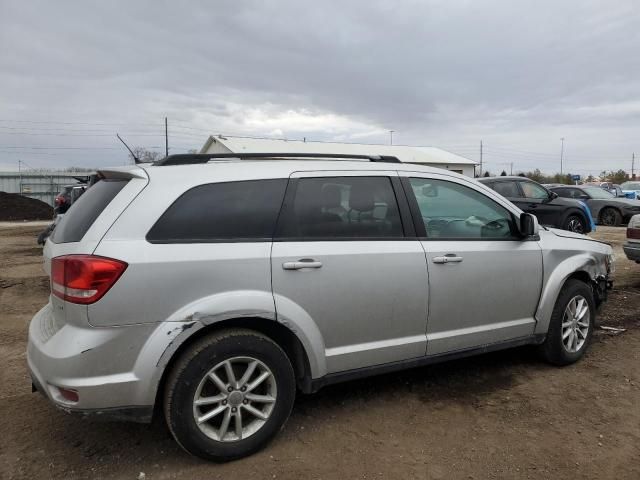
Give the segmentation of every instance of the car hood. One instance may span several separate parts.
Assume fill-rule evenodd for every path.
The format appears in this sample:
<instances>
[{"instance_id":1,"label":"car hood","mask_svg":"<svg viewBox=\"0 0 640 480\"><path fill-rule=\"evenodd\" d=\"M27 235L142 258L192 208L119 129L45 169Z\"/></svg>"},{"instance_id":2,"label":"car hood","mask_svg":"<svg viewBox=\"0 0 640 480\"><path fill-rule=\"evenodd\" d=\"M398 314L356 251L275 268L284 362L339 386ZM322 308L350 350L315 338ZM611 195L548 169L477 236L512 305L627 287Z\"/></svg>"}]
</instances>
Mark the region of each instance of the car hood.
<instances>
[{"instance_id":1,"label":"car hood","mask_svg":"<svg viewBox=\"0 0 640 480\"><path fill-rule=\"evenodd\" d=\"M609 245L611 245L607 242L605 242L594 239L586 235L581 234L565 230L553 228L549 228L545 228L550 232L559 237L575 239L588 241Z\"/></svg>"}]
</instances>

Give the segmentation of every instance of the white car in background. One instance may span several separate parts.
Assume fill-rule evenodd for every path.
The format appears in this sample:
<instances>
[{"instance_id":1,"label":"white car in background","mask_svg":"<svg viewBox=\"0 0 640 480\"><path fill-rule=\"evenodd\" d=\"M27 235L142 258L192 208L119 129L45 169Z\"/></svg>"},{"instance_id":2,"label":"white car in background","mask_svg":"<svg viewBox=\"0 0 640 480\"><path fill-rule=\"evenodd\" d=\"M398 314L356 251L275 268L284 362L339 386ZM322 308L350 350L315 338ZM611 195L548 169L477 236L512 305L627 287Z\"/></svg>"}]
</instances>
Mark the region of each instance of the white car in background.
<instances>
[{"instance_id":1,"label":"white car in background","mask_svg":"<svg viewBox=\"0 0 640 480\"><path fill-rule=\"evenodd\" d=\"M638 263L640 263L640 215L634 215L630 220L628 224L626 233L627 243L623 245L624 252L629 259Z\"/></svg>"}]
</instances>

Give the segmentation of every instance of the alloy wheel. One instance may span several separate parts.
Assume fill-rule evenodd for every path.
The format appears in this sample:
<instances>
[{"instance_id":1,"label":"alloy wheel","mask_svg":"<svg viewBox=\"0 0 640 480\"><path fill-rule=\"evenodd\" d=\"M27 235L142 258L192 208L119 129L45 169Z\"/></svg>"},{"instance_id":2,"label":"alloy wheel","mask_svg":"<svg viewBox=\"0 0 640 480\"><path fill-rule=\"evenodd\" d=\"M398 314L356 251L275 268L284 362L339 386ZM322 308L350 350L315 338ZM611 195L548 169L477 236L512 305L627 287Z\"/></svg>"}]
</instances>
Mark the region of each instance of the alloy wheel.
<instances>
[{"instance_id":1,"label":"alloy wheel","mask_svg":"<svg viewBox=\"0 0 640 480\"><path fill-rule=\"evenodd\" d=\"M580 350L585 343L589 332L590 324L590 315L589 304L583 296L577 295L569 301L563 315L562 324L562 340L564 348L570 353L574 353Z\"/></svg>"},{"instance_id":2,"label":"alloy wheel","mask_svg":"<svg viewBox=\"0 0 640 480\"><path fill-rule=\"evenodd\" d=\"M576 217L572 217L569 221L567 226L569 231L571 231L575 233L584 233L584 227L581 220L580 219Z\"/></svg>"},{"instance_id":3,"label":"alloy wheel","mask_svg":"<svg viewBox=\"0 0 640 480\"><path fill-rule=\"evenodd\" d=\"M277 396L277 387L274 375L264 363L252 357L233 357L221 362L214 367L203 377L196 390L193 403L193 414L197 427L208 437L219 442L231 442L244 439L256 433L266 422L273 411Z\"/></svg>"}]
</instances>

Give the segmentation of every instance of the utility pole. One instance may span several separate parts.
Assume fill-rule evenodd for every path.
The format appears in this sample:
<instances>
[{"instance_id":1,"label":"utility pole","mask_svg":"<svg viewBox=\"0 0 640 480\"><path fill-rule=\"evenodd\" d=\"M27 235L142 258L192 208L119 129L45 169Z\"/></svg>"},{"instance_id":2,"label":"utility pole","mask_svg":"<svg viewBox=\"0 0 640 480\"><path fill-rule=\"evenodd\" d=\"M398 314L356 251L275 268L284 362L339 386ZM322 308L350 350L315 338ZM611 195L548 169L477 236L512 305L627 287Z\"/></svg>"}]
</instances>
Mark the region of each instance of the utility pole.
<instances>
[{"instance_id":1,"label":"utility pole","mask_svg":"<svg viewBox=\"0 0 640 480\"><path fill-rule=\"evenodd\" d=\"M480 175L478 176L482 177L483 173L483 143L481 139L480 144Z\"/></svg>"},{"instance_id":2,"label":"utility pole","mask_svg":"<svg viewBox=\"0 0 640 480\"><path fill-rule=\"evenodd\" d=\"M560 173L562 176L563 172L563 158L564 142L565 138L563 136L561 139L561 144L560 163Z\"/></svg>"},{"instance_id":3,"label":"utility pole","mask_svg":"<svg viewBox=\"0 0 640 480\"><path fill-rule=\"evenodd\" d=\"M165 155L168 156L168 124L167 117L165 117Z\"/></svg>"},{"instance_id":4,"label":"utility pole","mask_svg":"<svg viewBox=\"0 0 640 480\"><path fill-rule=\"evenodd\" d=\"M22 162L19 158L18 162L19 176L19 194L22 195L22 179L21 164Z\"/></svg>"},{"instance_id":5,"label":"utility pole","mask_svg":"<svg viewBox=\"0 0 640 480\"><path fill-rule=\"evenodd\" d=\"M631 172L631 179L634 180L635 180L635 153L632 153L632 157Z\"/></svg>"},{"instance_id":6,"label":"utility pole","mask_svg":"<svg viewBox=\"0 0 640 480\"><path fill-rule=\"evenodd\" d=\"M511 162L510 165L510 175L513 175L513 162Z\"/></svg>"},{"instance_id":7,"label":"utility pole","mask_svg":"<svg viewBox=\"0 0 640 480\"><path fill-rule=\"evenodd\" d=\"M394 130L389 130L390 136L390 145L393 145L393 136Z\"/></svg>"}]
</instances>

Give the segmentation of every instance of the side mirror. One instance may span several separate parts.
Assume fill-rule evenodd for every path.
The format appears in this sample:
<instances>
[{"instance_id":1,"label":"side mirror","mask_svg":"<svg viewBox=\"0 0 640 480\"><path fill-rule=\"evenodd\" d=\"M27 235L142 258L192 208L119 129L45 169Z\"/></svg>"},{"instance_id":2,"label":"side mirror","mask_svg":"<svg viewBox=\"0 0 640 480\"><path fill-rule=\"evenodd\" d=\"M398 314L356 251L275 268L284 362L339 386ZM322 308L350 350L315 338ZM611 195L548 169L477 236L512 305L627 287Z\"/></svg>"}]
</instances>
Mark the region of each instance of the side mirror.
<instances>
[{"instance_id":1,"label":"side mirror","mask_svg":"<svg viewBox=\"0 0 640 480\"><path fill-rule=\"evenodd\" d=\"M422 188L421 192L423 196L428 197L437 197L438 195L438 189L437 185L429 184L425 184Z\"/></svg>"},{"instance_id":2,"label":"side mirror","mask_svg":"<svg viewBox=\"0 0 640 480\"><path fill-rule=\"evenodd\" d=\"M590 197L586 194L580 194L578 198L581 200L588 200Z\"/></svg>"},{"instance_id":3,"label":"side mirror","mask_svg":"<svg viewBox=\"0 0 640 480\"><path fill-rule=\"evenodd\" d=\"M549 196L550 200L554 200L554 199L558 198L559 195L556 193L552 191L551 191Z\"/></svg>"},{"instance_id":4,"label":"side mirror","mask_svg":"<svg viewBox=\"0 0 640 480\"><path fill-rule=\"evenodd\" d=\"M530 237L538 235L539 229L539 225L537 219L534 215L526 213L522 213L520 216L520 232L523 237Z\"/></svg>"}]
</instances>

